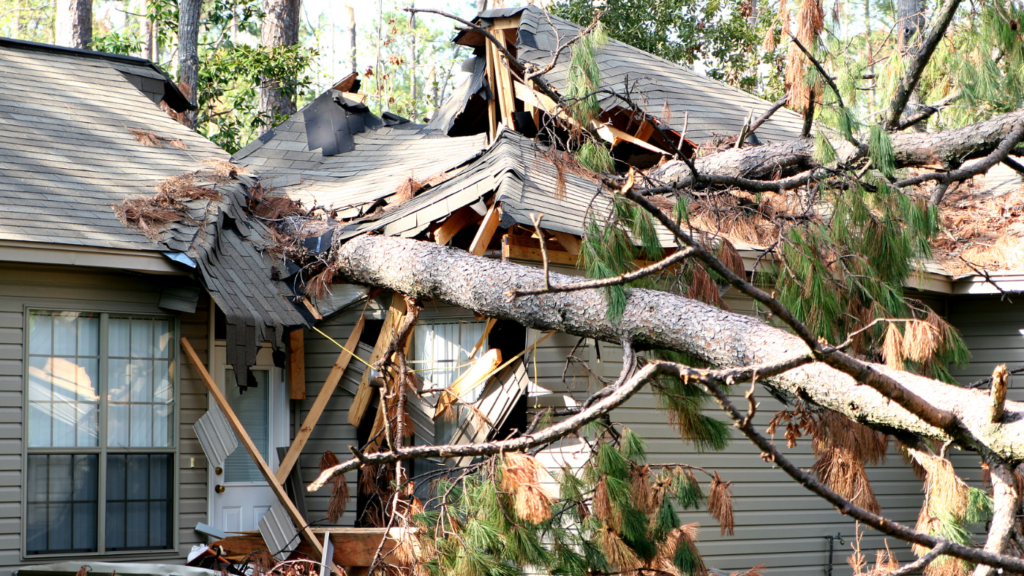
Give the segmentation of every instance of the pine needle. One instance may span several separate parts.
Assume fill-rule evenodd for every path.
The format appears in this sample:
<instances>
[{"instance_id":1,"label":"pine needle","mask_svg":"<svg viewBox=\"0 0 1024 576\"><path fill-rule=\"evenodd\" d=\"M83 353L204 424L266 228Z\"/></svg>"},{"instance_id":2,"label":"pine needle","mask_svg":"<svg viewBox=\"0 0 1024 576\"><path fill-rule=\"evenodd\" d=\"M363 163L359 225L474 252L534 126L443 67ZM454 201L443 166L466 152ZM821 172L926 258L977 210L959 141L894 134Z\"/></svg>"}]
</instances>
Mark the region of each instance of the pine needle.
<instances>
[{"instance_id":1,"label":"pine needle","mask_svg":"<svg viewBox=\"0 0 1024 576\"><path fill-rule=\"evenodd\" d=\"M708 492L708 513L719 522L721 529L721 535L734 535L734 523L731 488L730 488L731 482L723 482L716 470Z\"/></svg>"},{"instance_id":2,"label":"pine needle","mask_svg":"<svg viewBox=\"0 0 1024 576\"><path fill-rule=\"evenodd\" d=\"M606 526L599 530L597 537L598 543L601 550L604 554L609 564L624 572L634 570L640 566L639 560L633 552L612 529Z\"/></svg>"},{"instance_id":3,"label":"pine needle","mask_svg":"<svg viewBox=\"0 0 1024 576\"><path fill-rule=\"evenodd\" d=\"M902 356L912 361L920 363L932 359L938 348L940 337L938 331L932 324L919 320L913 319L905 322L905 329L902 342Z\"/></svg>"},{"instance_id":4,"label":"pine needle","mask_svg":"<svg viewBox=\"0 0 1024 576\"><path fill-rule=\"evenodd\" d=\"M904 366L903 349L903 335L895 323L890 322L886 332L882 349L882 355L885 361L886 365L895 370L902 370Z\"/></svg>"}]
</instances>

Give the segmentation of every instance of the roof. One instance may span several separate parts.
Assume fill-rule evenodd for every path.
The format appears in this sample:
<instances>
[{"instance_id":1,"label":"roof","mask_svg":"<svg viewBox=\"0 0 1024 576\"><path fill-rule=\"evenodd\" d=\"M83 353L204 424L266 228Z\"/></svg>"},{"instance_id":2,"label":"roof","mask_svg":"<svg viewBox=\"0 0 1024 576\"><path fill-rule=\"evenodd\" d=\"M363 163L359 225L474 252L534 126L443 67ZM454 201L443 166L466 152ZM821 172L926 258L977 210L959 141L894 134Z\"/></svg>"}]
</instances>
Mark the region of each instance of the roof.
<instances>
[{"instance_id":1,"label":"roof","mask_svg":"<svg viewBox=\"0 0 1024 576\"><path fill-rule=\"evenodd\" d=\"M361 214L361 209L394 194L397 188L410 177L422 180L450 171L477 156L486 145L486 136L449 137L439 131L425 129L423 125L409 123L368 129L353 136L355 150L327 157L321 150L310 150L307 141L305 114L310 110L308 105L260 139L240 150L233 158L239 164L258 170L265 184L282 190L293 199L300 200L309 207L319 205L342 209L353 209L349 215ZM367 122L370 126L381 123L374 115L375 123Z\"/></svg>"},{"instance_id":2,"label":"roof","mask_svg":"<svg viewBox=\"0 0 1024 576\"><path fill-rule=\"evenodd\" d=\"M601 215L610 208L610 195L601 193L602 186L598 181L584 176L585 171L559 161L549 154L536 142L510 130L503 130L484 154L449 180L428 190L380 217L351 227L346 231L347 235L380 230L386 235L414 236L425 230L430 223L445 218L459 208L473 204L492 192L496 201L501 203L503 215L501 225L504 229L514 224L533 225L530 213L543 213L543 228L583 236L587 214L592 210ZM565 185L561 193L557 193L560 171Z\"/></svg>"},{"instance_id":3,"label":"roof","mask_svg":"<svg viewBox=\"0 0 1024 576\"><path fill-rule=\"evenodd\" d=\"M160 250L166 248L119 222L111 207L129 197L152 194L159 182L195 167L196 159L228 157L217 146L175 121L153 101L157 97L166 98L167 77L146 60L0 39L0 196L0 239L106 248ZM136 140L130 129L152 131L162 147L149 147ZM171 140L180 140L185 150L168 145Z\"/></svg>"},{"instance_id":4,"label":"roof","mask_svg":"<svg viewBox=\"0 0 1024 576\"><path fill-rule=\"evenodd\" d=\"M688 116L686 138L699 143L716 136L727 136L739 133L751 109L755 119L773 104L727 84L698 74L689 68L663 59L616 40L610 40L594 54L602 74L601 87L611 89L620 94L632 94L635 101L663 123L680 132ZM580 27L568 21L552 16L535 6L486 11L479 14L477 22L520 15L517 44L518 58L540 67L547 67L557 47L580 33ZM779 109L756 133L761 141L791 140L799 137L802 127L802 117L791 110ZM555 67L542 77L557 91L564 94L567 87L570 58L567 50L561 54ZM607 111L623 105L621 101L606 95L600 105ZM471 41L466 32L455 40Z\"/></svg>"}]
</instances>

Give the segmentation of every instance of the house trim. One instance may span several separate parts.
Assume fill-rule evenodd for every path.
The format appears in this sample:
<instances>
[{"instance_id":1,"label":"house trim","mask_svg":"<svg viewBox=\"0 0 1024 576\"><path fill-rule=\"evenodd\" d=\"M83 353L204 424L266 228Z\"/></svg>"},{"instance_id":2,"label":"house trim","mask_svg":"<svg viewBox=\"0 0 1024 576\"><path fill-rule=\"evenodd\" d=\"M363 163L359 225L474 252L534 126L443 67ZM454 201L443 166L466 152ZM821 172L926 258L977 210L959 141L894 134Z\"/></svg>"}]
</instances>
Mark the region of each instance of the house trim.
<instances>
[{"instance_id":1,"label":"house trim","mask_svg":"<svg viewBox=\"0 0 1024 576\"><path fill-rule=\"evenodd\" d=\"M144 251L22 241L0 240L0 261L84 267L107 268L154 274L188 275L189 271L183 266L179 266L157 251Z\"/></svg>"}]
</instances>

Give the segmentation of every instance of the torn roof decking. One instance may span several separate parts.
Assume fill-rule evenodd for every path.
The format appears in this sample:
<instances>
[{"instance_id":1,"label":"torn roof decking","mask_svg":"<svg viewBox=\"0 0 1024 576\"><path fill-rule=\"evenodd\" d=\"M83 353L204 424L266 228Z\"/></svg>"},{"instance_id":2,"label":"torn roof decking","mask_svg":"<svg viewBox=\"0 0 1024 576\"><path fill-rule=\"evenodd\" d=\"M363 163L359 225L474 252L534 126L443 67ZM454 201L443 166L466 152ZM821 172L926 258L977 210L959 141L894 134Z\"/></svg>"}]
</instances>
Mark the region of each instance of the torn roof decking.
<instances>
[{"instance_id":1,"label":"torn roof decking","mask_svg":"<svg viewBox=\"0 0 1024 576\"><path fill-rule=\"evenodd\" d=\"M676 131L682 132L684 118L688 115L686 138L699 144L716 136L726 136L738 134L752 109L754 119L771 107L771 103L724 83L701 75L684 66L673 63L618 41L610 40L596 51L596 60L602 74L601 88L611 89L621 94L632 94L635 103L645 108L648 113ZM481 13L476 20L486 27L494 19L519 17L519 32L516 44L518 58L542 68L548 66L557 47L580 33L580 27L562 19L547 15L537 6L492 10ZM781 141L799 138L802 127L802 118L792 110L779 109L756 133L762 141ZM566 93L571 49L566 49L560 55L554 68L543 76L552 88L562 94ZM461 33L455 42L483 46L484 36L472 31ZM624 106L621 100L606 95L601 101L602 109L609 111ZM667 105L670 115L663 113Z\"/></svg>"},{"instance_id":2,"label":"torn roof decking","mask_svg":"<svg viewBox=\"0 0 1024 576\"><path fill-rule=\"evenodd\" d=\"M424 231L430 223L444 219L459 208L473 204L493 193L495 201L502 203L502 228L517 224L532 226L531 213L544 213L542 226L547 229L582 236L588 212L593 209L597 214L606 214L610 207L610 195L602 192L600 183L563 168L564 194L556 194L559 170L554 161L543 152L538 143L510 130L504 130L481 157L463 169L452 179L424 192L383 216L348 229L346 235L381 230L387 235L415 236Z\"/></svg>"},{"instance_id":3,"label":"torn roof decking","mask_svg":"<svg viewBox=\"0 0 1024 576\"><path fill-rule=\"evenodd\" d=\"M396 189L410 177L421 180L453 170L478 155L486 146L486 135L451 138L438 131L424 130L422 125L408 124L370 129L354 135L355 150L332 156L324 156L320 150L309 151L302 110L274 129L271 137L256 141L235 154L235 161L258 171L268 186L283 190L293 199L302 201L308 207L319 205L342 209L365 207L395 193Z\"/></svg>"},{"instance_id":4,"label":"torn roof decking","mask_svg":"<svg viewBox=\"0 0 1024 576\"><path fill-rule=\"evenodd\" d=\"M123 226L110 207L130 197L153 195L157 183L195 168L197 159L228 157L216 145L174 121L143 90L161 90L160 74L147 65L133 63L135 59L111 59L91 57L72 51L38 49L33 45L0 41L0 148L0 239L122 249L165 250L140 232ZM128 129L143 129L168 139L180 139L188 149L150 147L138 142Z\"/></svg>"}]
</instances>

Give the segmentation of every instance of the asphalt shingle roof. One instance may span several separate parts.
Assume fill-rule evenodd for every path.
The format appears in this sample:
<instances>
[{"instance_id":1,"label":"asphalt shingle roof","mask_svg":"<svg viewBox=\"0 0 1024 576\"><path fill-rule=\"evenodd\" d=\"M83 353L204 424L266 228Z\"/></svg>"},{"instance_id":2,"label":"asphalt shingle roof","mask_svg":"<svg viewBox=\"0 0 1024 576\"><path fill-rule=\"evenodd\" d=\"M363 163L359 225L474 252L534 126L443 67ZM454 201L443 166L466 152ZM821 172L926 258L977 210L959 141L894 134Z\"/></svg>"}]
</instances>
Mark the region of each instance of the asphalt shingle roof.
<instances>
[{"instance_id":1,"label":"asphalt shingle roof","mask_svg":"<svg viewBox=\"0 0 1024 576\"><path fill-rule=\"evenodd\" d=\"M227 159L227 155L212 143L176 122L155 104L151 95L163 86L163 76L147 65L135 64L128 59L112 60L59 50L43 50L8 42L0 43L0 239L126 249L151 250L165 249L138 231L124 227L110 207L132 196L152 195L159 182L195 168L199 159L213 158ZM129 129L145 129L167 139L180 139L188 149L148 147L137 141Z\"/></svg>"},{"instance_id":2,"label":"asphalt shingle roof","mask_svg":"<svg viewBox=\"0 0 1024 576\"><path fill-rule=\"evenodd\" d=\"M486 135L451 138L438 131L424 130L422 125L408 124L370 129L354 135L355 150L333 156L323 156L319 149L310 151L307 144L304 114L301 110L273 130L274 134L264 141L258 140L235 154L234 160L259 172L264 182L284 192L293 199L300 200L308 207L319 205L342 209L358 209L394 194L399 185L410 177L422 180L454 169L475 157L486 145Z\"/></svg>"}]
</instances>

